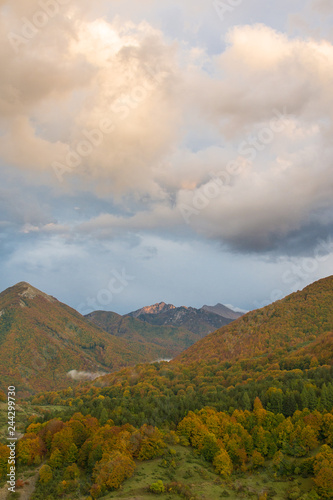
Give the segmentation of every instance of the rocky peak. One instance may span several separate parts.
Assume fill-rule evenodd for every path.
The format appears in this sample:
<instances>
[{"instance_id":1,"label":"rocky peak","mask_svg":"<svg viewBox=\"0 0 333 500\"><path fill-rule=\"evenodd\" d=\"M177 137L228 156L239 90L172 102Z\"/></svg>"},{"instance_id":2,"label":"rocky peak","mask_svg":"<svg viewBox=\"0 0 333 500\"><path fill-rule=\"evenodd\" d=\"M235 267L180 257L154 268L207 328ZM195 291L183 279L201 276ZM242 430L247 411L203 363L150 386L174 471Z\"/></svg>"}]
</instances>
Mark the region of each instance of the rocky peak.
<instances>
[{"instance_id":1,"label":"rocky peak","mask_svg":"<svg viewBox=\"0 0 333 500\"><path fill-rule=\"evenodd\" d=\"M146 306L140 309L129 314L129 315L133 317L137 317L143 314L149 314L153 315L172 310L176 308L175 306L171 304L166 304L165 302L161 302L148 306Z\"/></svg>"},{"instance_id":2,"label":"rocky peak","mask_svg":"<svg viewBox=\"0 0 333 500\"><path fill-rule=\"evenodd\" d=\"M46 293L42 292L28 283L26 282L21 282L13 287L18 289L18 296L24 298L30 299L34 299L35 297L40 296L44 298L50 302L54 302L57 300L52 297L52 296L46 294Z\"/></svg>"}]
</instances>

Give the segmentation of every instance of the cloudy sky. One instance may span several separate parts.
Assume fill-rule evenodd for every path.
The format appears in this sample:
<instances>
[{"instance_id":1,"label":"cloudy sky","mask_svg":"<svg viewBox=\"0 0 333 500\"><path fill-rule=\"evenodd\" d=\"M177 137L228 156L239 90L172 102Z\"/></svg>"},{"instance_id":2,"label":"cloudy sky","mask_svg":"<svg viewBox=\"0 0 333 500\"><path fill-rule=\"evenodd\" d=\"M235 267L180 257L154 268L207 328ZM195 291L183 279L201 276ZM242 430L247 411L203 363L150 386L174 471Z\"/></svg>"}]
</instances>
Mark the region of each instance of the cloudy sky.
<instances>
[{"instance_id":1,"label":"cloudy sky","mask_svg":"<svg viewBox=\"0 0 333 500\"><path fill-rule=\"evenodd\" d=\"M333 263L333 141L333 0L211 0L95 0L0 0L0 54L2 71L0 77L0 264L1 290L24 280L85 313L97 308L123 313L161 300L175 304L199 307L220 302L247 310L265 305L332 273Z\"/></svg>"}]
</instances>

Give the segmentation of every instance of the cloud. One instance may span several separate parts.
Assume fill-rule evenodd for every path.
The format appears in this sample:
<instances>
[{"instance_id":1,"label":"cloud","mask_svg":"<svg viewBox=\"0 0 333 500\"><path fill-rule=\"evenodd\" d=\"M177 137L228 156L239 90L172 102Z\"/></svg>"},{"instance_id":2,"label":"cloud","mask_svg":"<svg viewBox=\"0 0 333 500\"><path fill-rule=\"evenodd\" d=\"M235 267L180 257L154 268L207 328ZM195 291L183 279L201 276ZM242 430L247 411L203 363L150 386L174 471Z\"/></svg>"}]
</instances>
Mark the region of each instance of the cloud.
<instances>
[{"instance_id":1,"label":"cloud","mask_svg":"<svg viewBox=\"0 0 333 500\"><path fill-rule=\"evenodd\" d=\"M203 112L211 119L220 120L222 132L230 137L248 132L259 122L271 119L274 108L287 111L305 122L323 117L332 106L329 89L332 76L332 69L329 62L333 54L333 46L327 41L318 42L314 40L290 39L287 35L277 32L266 26L256 25L252 26L239 26L230 30L226 38L228 42L227 49L216 59L219 70L217 79L204 80L200 84L210 89L207 93L200 92Z\"/></svg>"},{"instance_id":2,"label":"cloud","mask_svg":"<svg viewBox=\"0 0 333 500\"><path fill-rule=\"evenodd\" d=\"M0 112L6 123L0 142L0 152L4 161L21 169L51 173L57 183L52 167L55 163L64 164L66 174L78 179L82 189L92 183L96 183L96 190L104 194L123 195L135 182L139 191L158 191L151 174L156 164L177 140L176 132L180 114L170 102L174 77L175 57L175 48L166 44L161 33L144 22L136 25L130 22L123 23L117 18L112 24L100 18L90 22L75 16L60 16L50 21L51 27L44 30L40 29L36 35L18 47L16 56L10 45L8 26L2 26L2 36L3 46L2 61L7 70L0 79L0 86L4 89ZM53 43L56 25L60 30L56 38L61 40L59 44ZM93 141L91 151L87 153L87 139ZM20 29L15 24L15 18L9 17L8 22L12 21L14 30ZM73 155L80 159L75 165L69 160ZM64 113L56 115L56 110L60 109ZM111 125L104 126L107 120Z\"/></svg>"},{"instance_id":3,"label":"cloud","mask_svg":"<svg viewBox=\"0 0 333 500\"><path fill-rule=\"evenodd\" d=\"M89 236L105 239L118 237L124 233L159 232L216 241L242 252L291 251L306 241L309 228L317 227L316 235L326 234L332 223L332 102L331 95L333 46L329 41L291 37L262 24L236 26L230 29L218 55L209 55L203 47L187 45L180 40L170 40L162 30L145 21L136 22L118 17L109 20L93 13L106 5L100 2L92 11L87 3L72 2L62 5L58 13L48 20L47 27L39 29L15 51L9 33L23 33L22 15L33 23L40 2L21 2L14 5L2 2L5 14L0 29L0 56L5 70L0 77L3 99L0 103L0 154L3 164L51 191L54 205L61 196L84 198L87 192L93 196L85 217L50 217L20 216L20 230L23 234L58 235L71 240ZM112 200L112 206L95 213L92 208L99 200ZM226 172L233 161L241 167L236 175ZM181 216L184 205L194 213L187 221ZM287 114L276 127L276 113ZM207 199L206 193L217 188L217 195Z\"/></svg>"},{"instance_id":4,"label":"cloud","mask_svg":"<svg viewBox=\"0 0 333 500\"><path fill-rule=\"evenodd\" d=\"M72 370L67 373L67 376L71 378L76 381L90 380L94 380L99 377L103 376L107 374L106 372L97 372L95 373L82 371Z\"/></svg>"},{"instance_id":5,"label":"cloud","mask_svg":"<svg viewBox=\"0 0 333 500\"><path fill-rule=\"evenodd\" d=\"M331 1L329 0L313 0L311 6L314 11L317 11L323 14L328 14L332 12L333 10L333 6Z\"/></svg>"}]
</instances>

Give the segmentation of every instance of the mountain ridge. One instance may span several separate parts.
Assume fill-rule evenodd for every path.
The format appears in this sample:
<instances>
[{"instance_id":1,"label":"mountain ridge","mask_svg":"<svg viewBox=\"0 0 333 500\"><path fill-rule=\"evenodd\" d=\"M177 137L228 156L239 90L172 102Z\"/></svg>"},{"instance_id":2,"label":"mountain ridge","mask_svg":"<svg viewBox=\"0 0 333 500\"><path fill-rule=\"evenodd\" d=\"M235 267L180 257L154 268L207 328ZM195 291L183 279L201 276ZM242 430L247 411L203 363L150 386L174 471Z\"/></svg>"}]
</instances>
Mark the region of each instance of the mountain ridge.
<instances>
[{"instance_id":1,"label":"mountain ridge","mask_svg":"<svg viewBox=\"0 0 333 500\"><path fill-rule=\"evenodd\" d=\"M149 357L146 361L152 361L155 359L166 358L171 359L203 337L182 327L163 325L154 325L131 316L121 316L116 313L107 311L95 311L84 316L89 320L104 330L117 337L125 339L130 345L134 344L135 346L140 345L142 349Z\"/></svg>"},{"instance_id":2,"label":"mountain ridge","mask_svg":"<svg viewBox=\"0 0 333 500\"><path fill-rule=\"evenodd\" d=\"M67 373L73 370L92 372L109 372L122 367L145 361L144 356L138 352L131 349L126 341L111 335L88 322L83 316L73 309L25 282L21 282L0 292L0 372L2 385L16 385L19 391L34 392L38 390L59 388L70 385Z\"/></svg>"},{"instance_id":3,"label":"mountain ridge","mask_svg":"<svg viewBox=\"0 0 333 500\"><path fill-rule=\"evenodd\" d=\"M146 306L142 308L127 314L127 316L132 317L153 325L165 326L168 325L182 327L196 334L203 336L214 331L218 328L227 324L239 317L242 313L237 313L221 305L227 313L229 317L225 317L219 313L202 308L198 309L193 307L182 306L178 307L164 302L160 302L150 306Z\"/></svg>"},{"instance_id":4,"label":"mountain ridge","mask_svg":"<svg viewBox=\"0 0 333 500\"><path fill-rule=\"evenodd\" d=\"M206 336L177 357L174 362L188 363L198 361L204 357L206 361L213 360L233 362L253 356L260 356L267 355L282 347L287 351L287 347L291 350L301 347L302 343L314 341L323 333L333 331L333 275L313 283L302 290L291 294L284 298L258 310L249 312L230 324L225 326Z\"/></svg>"},{"instance_id":5,"label":"mountain ridge","mask_svg":"<svg viewBox=\"0 0 333 500\"><path fill-rule=\"evenodd\" d=\"M131 316L135 318L139 317L142 314L155 314L168 311L176 308L175 306L171 304L167 304L164 302L160 302L154 304L150 306L145 306L135 311L128 313L127 316Z\"/></svg>"},{"instance_id":6,"label":"mountain ridge","mask_svg":"<svg viewBox=\"0 0 333 500\"><path fill-rule=\"evenodd\" d=\"M231 319L237 319L243 315L245 313L235 311L228 307L220 303L218 303L214 306L212 306L204 305L201 309L218 314L226 318Z\"/></svg>"}]
</instances>

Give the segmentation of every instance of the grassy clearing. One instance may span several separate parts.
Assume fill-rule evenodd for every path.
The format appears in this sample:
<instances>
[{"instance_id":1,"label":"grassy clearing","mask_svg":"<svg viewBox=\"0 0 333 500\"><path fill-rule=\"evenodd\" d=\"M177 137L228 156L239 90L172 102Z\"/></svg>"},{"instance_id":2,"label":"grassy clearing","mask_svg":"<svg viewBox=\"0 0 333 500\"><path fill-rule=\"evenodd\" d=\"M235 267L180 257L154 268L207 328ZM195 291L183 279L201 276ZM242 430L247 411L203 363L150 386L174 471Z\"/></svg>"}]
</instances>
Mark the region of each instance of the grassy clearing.
<instances>
[{"instance_id":1,"label":"grassy clearing","mask_svg":"<svg viewBox=\"0 0 333 500\"><path fill-rule=\"evenodd\" d=\"M173 482L181 483L187 487L193 499L198 500L219 500L225 498L230 500L247 499L257 500L266 496L267 500L288 500L288 491L297 486L301 492L300 496L314 487L311 479L277 478L267 468L263 471L234 474L230 481L225 481L216 473L211 465L195 454L192 448L175 445L171 447L172 453L165 457L149 461L137 462L137 467L133 476L124 482L120 490L108 493L103 500L152 500L157 497L163 500L173 500L185 498L179 494L168 491L158 495L150 493L149 486L161 479L165 486ZM21 492L22 499L29 498L25 496L28 489L32 494L32 488L37 478L36 469L28 467L19 467L18 477L29 484ZM63 498L70 500L86 500L87 496L81 496L72 494Z\"/></svg>"},{"instance_id":2,"label":"grassy clearing","mask_svg":"<svg viewBox=\"0 0 333 500\"><path fill-rule=\"evenodd\" d=\"M173 446L176 453L176 468L168 467L163 467L163 458L145 462L138 462L135 474L123 484L122 489L102 497L106 499L141 500L152 500L158 497L162 500L171 500L184 498L177 494L168 492L158 495L148 492L149 485L161 479L165 485L174 481L180 482L188 486L195 500L217 500L226 498L230 500L249 499L257 500L267 492L267 499L282 500L288 500L288 492L292 487L297 486L301 489L302 493L311 490L313 484L311 480L289 478L284 480L276 479L274 475L266 472L248 473L242 473L238 475L234 475L230 481L223 481L220 476L215 473L213 468L194 453L192 449L179 446Z\"/></svg>"},{"instance_id":3,"label":"grassy clearing","mask_svg":"<svg viewBox=\"0 0 333 500\"><path fill-rule=\"evenodd\" d=\"M68 408L63 406L40 406L32 405L28 402L23 401L22 403L18 402L16 406L16 430L19 435L23 434L31 416L35 415L42 416L43 411L50 411L59 413ZM8 404L0 401L0 442L7 443L6 439L8 436L7 406Z\"/></svg>"},{"instance_id":4,"label":"grassy clearing","mask_svg":"<svg viewBox=\"0 0 333 500\"><path fill-rule=\"evenodd\" d=\"M19 435L24 433L25 428L31 416L39 413L34 409L31 405L24 402L23 404L17 403L16 408L15 428ZM5 442L8 435L7 403L0 402L0 442Z\"/></svg>"}]
</instances>

